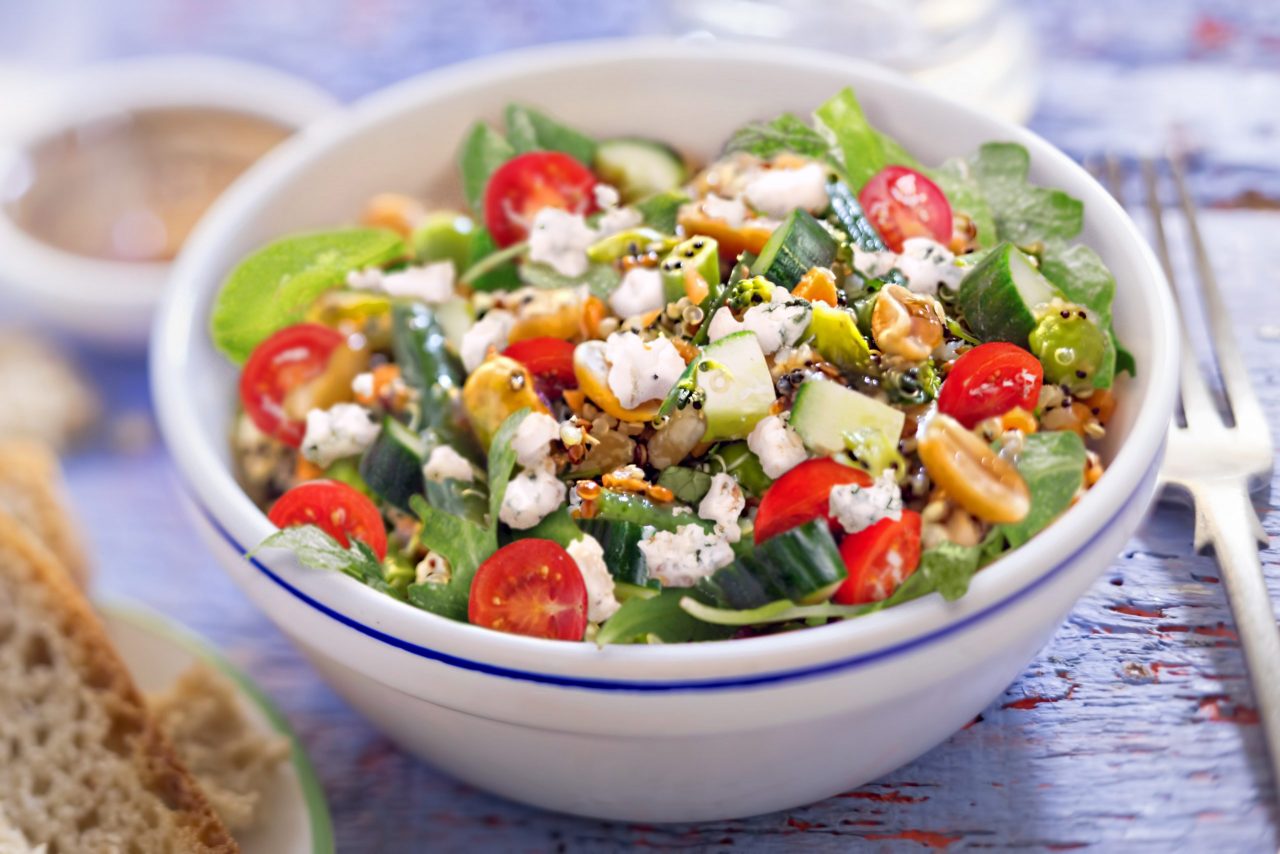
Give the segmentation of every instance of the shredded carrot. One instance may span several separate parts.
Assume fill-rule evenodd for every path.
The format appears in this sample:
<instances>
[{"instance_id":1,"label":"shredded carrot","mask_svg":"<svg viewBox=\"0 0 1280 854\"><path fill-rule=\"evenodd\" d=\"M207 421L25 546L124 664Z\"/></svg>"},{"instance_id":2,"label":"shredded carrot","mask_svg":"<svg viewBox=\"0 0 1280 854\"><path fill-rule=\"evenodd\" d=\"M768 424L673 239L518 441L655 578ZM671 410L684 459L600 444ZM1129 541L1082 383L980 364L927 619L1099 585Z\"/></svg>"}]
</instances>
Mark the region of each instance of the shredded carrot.
<instances>
[{"instance_id":1,"label":"shredded carrot","mask_svg":"<svg viewBox=\"0 0 1280 854\"><path fill-rule=\"evenodd\" d=\"M314 480L321 478L325 471L319 466L299 454L296 461L295 468L295 478L300 482Z\"/></svg>"}]
</instances>

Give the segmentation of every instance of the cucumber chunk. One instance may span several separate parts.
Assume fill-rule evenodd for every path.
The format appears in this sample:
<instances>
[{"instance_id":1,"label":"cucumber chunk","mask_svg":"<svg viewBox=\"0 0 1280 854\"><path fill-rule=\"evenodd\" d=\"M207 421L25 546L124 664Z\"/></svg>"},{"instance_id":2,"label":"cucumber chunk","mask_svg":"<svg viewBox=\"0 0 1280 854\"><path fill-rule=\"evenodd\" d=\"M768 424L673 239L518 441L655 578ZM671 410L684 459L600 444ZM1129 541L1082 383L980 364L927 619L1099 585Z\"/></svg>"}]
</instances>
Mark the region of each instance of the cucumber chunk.
<instances>
[{"instance_id":1,"label":"cucumber chunk","mask_svg":"<svg viewBox=\"0 0 1280 854\"><path fill-rule=\"evenodd\" d=\"M818 454L833 455L846 449L845 434L861 430L871 430L881 433L895 446L900 438L905 421L904 413L886 404L832 381L810 378L802 384L795 397L790 422L808 448Z\"/></svg>"},{"instance_id":2,"label":"cucumber chunk","mask_svg":"<svg viewBox=\"0 0 1280 854\"><path fill-rule=\"evenodd\" d=\"M958 306L970 330L982 341L1005 341L1027 348L1030 335L1037 325L1035 310L1059 295L1057 289L1032 264L1028 257L1010 243L1006 242L997 247L970 271L961 282L958 293Z\"/></svg>"},{"instance_id":3,"label":"cucumber chunk","mask_svg":"<svg viewBox=\"0 0 1280 854\"><path fill-rule=\"evenodd\" d=\"M827 600L845 580L847 571L825 519L818 519L773 537L696 584L695 589L709 598L720 607L740 610L754 608L783 599L803 604L811 604Z\"/></svg>"},{"instance_id":4,"label":"cucumber chunk","mask_svg":"<svg viewBox=\"0 0 1280 854\"><path fill-rule=\"evenodd\" d=\"M629 521L595 518L588 520L580 520L579 526L584 533L595 538L601 545L606 566L616 581L644 587L648 584L647 565L638 544L643 537L643 525Z\"/></svg>"},{"instance_id":5,"label":"cucumber chunk","mask_svg":"<svg viewBox=\"0 0 1280 854\"><path fill-rule=\"evenodd\" d=\"M372 492L384 501L409 512L409 498L424 491L423 466L425 459L425 448L422 439L403 423L388 416L377 438L364 454L359 464L359 474Z\"/></svg>"},{"instance_id":6,"label":"cucumber chunk","mask_svg":"<svg viewBox=\"0 0 1280 854\"><path fill-rule=\"evenodd\" d=\"M729 335L706 346L703 352L703 369L697 372L697 386L704 393L703 412L708 425L703 440L707 442L745 438L756 424L767 415L776 398L774 383L757 339L753 332L745 331Z\"/></svg>"},{"instance_id":7,"label":"cucumber chunk","mask_svg":"<svg viewBox=\"0 0 1280 854\"><path fill-rule=\"evenodd\" d=\"M619 138L601 142L595 152L594 169L600 177L618 189L623 201L628 203L682 186L687 176L685 165L678 153L663 143L643 138Z\"/></svg>"},{"instance_id":8,"label":"cucumber chunk","mask_svg":"<svg viewBox=\"0 0 1280 854\"><path fill-rule=\"evenodd\" d=\"M682 526L694 524L710 530L711 524L690 513L675 513L676 506L655 503L639 495L605 489L595 501L595 515L592 519L633 523L641 527L649 526L658 531L674 532Z\"/></svg>"},{"instance_id":9,"label":"cucumber chunk","mask_svg":"<svg viewBox=\"0 0 1280 854\"><path fill-rule=\"evenodd\" d=\"M763 276L773 283L791 289L796 285L809 269L817 266L829 267L836 257L837 243L824 226L804 210L795 209L772 234L752 266L751 274Z\"/></svg>"}]
</instances>

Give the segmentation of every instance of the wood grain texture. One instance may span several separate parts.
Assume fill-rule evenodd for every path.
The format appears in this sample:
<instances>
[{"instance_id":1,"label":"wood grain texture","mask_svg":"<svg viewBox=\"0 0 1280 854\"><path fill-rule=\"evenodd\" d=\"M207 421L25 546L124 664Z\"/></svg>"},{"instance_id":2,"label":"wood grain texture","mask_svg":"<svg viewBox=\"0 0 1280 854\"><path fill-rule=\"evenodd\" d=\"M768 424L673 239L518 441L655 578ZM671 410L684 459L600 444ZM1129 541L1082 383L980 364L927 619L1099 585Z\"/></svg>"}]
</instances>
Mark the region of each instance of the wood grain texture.
<instances>
[{"instance_id":1,"label":"wood grain texture","mask_svg":"<svg viewBox=\"0 0 1280 854\"><path fill-rule=\"evenodd\" d=\"M536 851L612 850L636 845L709 850L842 850L858 842L870 850L915 851L932 849L1276 851L1276 799L1237 642L1212 557L1191 555L1191 512L1173 505L1160 506L1020 679L973 723L918 761L863 789L787 814L702 826L649 827L581 821L513 805L465 787L402 755L340 702L199 548L175 501L178 493L165 453L153 445L128 456L103 446L70 461L70 484L99 556L101 592L140 599L214 639L277 699L309 747L329 796L341 850L406 851L426 841L445 850L489 848ZM1195 147L1193 186L1203 201L1222 207L1280 203L1280 21L1274 4L1142 0L1125 4L1054 1L1035 4L1032 13L1044 40L1046 94L1033 126L1080 158L1111 148L1132 156L1176 142ZM391 2L375 20L334 2L318 4L325 26L278 47L273 30L293 25L271 19L254 30L225 12L186 30L136 20L114 31L105 52L189 48L229 51L303 71L349 96L432 65L544 38L620 33L646 26L654 6L642 2L564 3L539 16L493 0L466 6L432 2L436 14ZM1239 342L1273 427L1280 423L1280 270L1275 245L1280 213L1223 211L1207 216L1205 226L1234 313ZM93 357L91 369L110 394L114 414L147 411L141 363ZM1273 600L1280 600L1280 549L1262 552ZM1267 498L1260 506L1269 536L1280 536L1280 516Z\"/></svg>"}]
</instances>

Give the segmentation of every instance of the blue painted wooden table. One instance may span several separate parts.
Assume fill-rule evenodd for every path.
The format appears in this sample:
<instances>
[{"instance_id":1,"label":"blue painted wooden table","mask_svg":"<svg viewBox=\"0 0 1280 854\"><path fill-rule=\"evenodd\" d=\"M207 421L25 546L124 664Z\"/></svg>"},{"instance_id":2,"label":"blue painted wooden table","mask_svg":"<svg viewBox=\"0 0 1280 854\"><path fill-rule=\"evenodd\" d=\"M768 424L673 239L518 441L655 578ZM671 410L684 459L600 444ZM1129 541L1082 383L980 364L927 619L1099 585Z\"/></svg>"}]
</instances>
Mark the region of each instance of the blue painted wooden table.
<instances>
[{"instance_id":1,"label":"blue painted wooden table","mask_svg":"<svg viewBox=\"0 0 1280 854\"><path fill-rule=\"evenodd\" d=\"M583 821L516 806L472 790L401 754L338 699L200 549L176 501L178 492L166 454L154 441L122 448L108 428L92 446L68 461L72 491L99 559L98 592L142 600L210 637L273 694L308 745L328 794L341 851L399 851L435 845L443 849L605 850L635 845L724 850L840 849L856 843L888 852L951 848L1276 851L1276 788L1266 769L1261 733L1214 561L1191 553L1189 511L1160 506L1020 679L973 723L923 758L859 790L789 813L701 826L651 827ZM1280 271L1274 246L1280 214L1280 7L1273 3L1143 0L1126 4L1051 0L1029 10L1043 41L1044 92L1032 125L1079 158L1110 148L1132 156L1176 141L1195 150L1194 190L1213 210L1205 222L1236 318L1238 339L1273 425L1280 423ZM98 37L100 56L189 48L235 54L299 71L349 97L436 65L535 41L621 33L653 28L654 7L642 2L527 4L503 2L446 3L233 2L216 5L132 1L100 7L70 2ZM148 402L142 361L84 353L84 363L104 391L115 426L148 417ZM1280 549L1262 553L1274 599L1280 600ZM1280 516L1266 500L1265 528L1280 535Z\"/></svg>"}]
</instances>

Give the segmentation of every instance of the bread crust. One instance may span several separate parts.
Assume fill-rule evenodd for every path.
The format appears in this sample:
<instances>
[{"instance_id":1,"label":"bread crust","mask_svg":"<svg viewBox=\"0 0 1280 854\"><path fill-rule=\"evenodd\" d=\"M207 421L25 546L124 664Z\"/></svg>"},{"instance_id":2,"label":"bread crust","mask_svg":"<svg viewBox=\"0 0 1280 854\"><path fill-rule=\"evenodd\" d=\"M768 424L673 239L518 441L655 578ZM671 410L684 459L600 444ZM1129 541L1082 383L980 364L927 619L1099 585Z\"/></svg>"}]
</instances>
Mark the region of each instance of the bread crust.
<instances>
[{"instance_id":1,"label":"bread crust","mask_svg":"<svg viewBox=\"0 0 1280 854\"><path fill-rule=\"evenodd\" d=\"M25 525L0 511L0 588L8 587L10 596L29 616L50 630L41 634L50 667L63 669L78 681L83 701L104 710L110 725L102 744L86 744L83 749L117 763L121 757L131 766L142 791L135 792L136 800L171 821L166 849L194 852L237 852L239 848L194 781L180 763L148 711L145 701L89 603L50 551L35 539ZM41 823L47 833L54 822L22 815L30 799L22 798L5 805L8 818L26 833L32 844L41 844ZM0 679L0 708L4 708L3 695L16 690L11 672ZM66 829L61 827L59 850L87 850L82 846L66 845ZM0 714L0 735L12 724ZM43 804L51 816L53 807L65 804ZM92 757L75 757L88 764Z\"/></svg>"},{"instance_id":2,"label":"bread crust","mask_svg":"<svg viewBox=\"0 0 1280 854\"><path fill-rule=\"evenodd\" d=\"M40 442L22 439L0 440L0 511L9 513L30 528L37 540L45 544L58 560L82 587L86 586L89 574L88 562L77 531L77 525L64 500L61 468L58 458L50 447Z\"/></svg>"}]
</instances>

